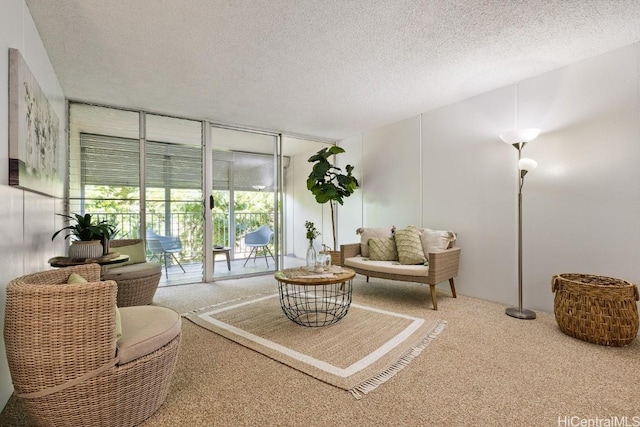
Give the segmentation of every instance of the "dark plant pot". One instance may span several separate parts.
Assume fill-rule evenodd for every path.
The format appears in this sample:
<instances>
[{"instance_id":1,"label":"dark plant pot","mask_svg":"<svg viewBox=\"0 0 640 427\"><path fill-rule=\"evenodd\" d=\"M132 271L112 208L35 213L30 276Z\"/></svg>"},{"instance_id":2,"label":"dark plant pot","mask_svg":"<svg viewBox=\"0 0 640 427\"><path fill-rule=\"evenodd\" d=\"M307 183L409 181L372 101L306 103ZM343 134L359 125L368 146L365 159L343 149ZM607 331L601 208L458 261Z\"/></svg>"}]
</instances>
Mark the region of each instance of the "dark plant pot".
<instances>
[{"instance_id":1,"label":"dark plant pot","mask_svg":"<svg viewBox=\"0 0 640 427\"><path fill-rule=\"evenodd\" d=\"M101 237L101 242L103 249L103 255L107 255L109 253L110 249L110 239L103 237L102 239Z\"/></svg>"}]
</instances>

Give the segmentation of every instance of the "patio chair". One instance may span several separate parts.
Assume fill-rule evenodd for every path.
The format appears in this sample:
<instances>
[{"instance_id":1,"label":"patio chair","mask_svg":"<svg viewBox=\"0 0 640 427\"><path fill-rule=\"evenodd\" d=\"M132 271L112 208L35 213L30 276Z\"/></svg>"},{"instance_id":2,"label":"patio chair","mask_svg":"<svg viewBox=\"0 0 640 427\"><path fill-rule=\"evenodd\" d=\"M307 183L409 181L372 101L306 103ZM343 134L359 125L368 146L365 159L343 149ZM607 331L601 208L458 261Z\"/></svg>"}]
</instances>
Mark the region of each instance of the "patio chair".
<instances>
[{"instance_id":1,"label":"patio chair","mask_svg":"<svg viewBox=\"0 0 640 427\"><path fill-rule=\"evenodd\" d=\"M170 255L175 260L182 270L182 271L186 273L183 267L175 255L183 250L182 244L179 237L169 236L161 236L157 234L152 230L148 229L146 233L147 247L152 253L152 256L158 256L161 264L164 262L165 268L165 275L168 275L167 268L167 259Z\"/></svg>"},{"instance_id":2,"label":"patio chair","mask_svg":"<svg viewBox=\"0 0 640 427\"><path fill-rule=\"evenodd\" d=\"M116 309L117 283L111 280L101 281L99 264L87 264L30 274L13 280L6 286L6 308L4 318L4 338L9 369L16 395L29 415L28 425L59 426L105 426L124 427L138 425L153 414L165 401L176 365L181 340L181 317L174 311L160 306L141 306ZM78 276L71 280L73 272Z\"/></svg>"},{"instance_id":3,"label":"patio chair","mask_svg":"<svg viewBox=\"0 0 640 427\"><path fill-rule=\"evenodd\" d=\"M252 254L254 255L254 263L255 263L259 248L262 249L268 268L267 250L275 262L275 259L268 246L271 243L274 233L268 225L264 225L254 231L248 232L245 236L245 245L248 247L252 247L250 253L244 264L245 267Z\"/></svg>"}]
</instances>

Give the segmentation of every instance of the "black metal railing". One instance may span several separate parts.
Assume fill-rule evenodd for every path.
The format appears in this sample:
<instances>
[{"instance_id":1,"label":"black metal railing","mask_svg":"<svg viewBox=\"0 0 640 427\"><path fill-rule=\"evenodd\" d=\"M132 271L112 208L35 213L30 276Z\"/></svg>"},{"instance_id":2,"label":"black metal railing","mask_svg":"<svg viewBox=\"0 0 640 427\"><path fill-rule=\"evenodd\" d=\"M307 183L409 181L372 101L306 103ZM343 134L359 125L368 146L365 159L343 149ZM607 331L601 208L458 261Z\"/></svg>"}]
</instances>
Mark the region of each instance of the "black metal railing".
<instances>
[{"instance_id":1,"label":"black metal railing","mask_svg":"<svg viewBox=\"0 0 640 427\"><path fill-rule=\"evenodd\" d=\"M201 213L171 212L168 219L164 213L155 213L146 214L146 227L160 235L179 236L184 250L179 255L180 262L201 262L204 238L203 229L203 219ZM236 212L234 216L235 232L230 234L230 219L228 213L213 213L213 244L231 247L234 258L246 258L250 251L244 244L244 237L247 232L252 231L266 224L274 228L273 221L273 216L271 212ZM101 212L90 212L99 220L106 220L117 225L118 233L114 238L140 238L140 217L138 213L120 212L115 213Z\"/></svg>"}]
</instances>

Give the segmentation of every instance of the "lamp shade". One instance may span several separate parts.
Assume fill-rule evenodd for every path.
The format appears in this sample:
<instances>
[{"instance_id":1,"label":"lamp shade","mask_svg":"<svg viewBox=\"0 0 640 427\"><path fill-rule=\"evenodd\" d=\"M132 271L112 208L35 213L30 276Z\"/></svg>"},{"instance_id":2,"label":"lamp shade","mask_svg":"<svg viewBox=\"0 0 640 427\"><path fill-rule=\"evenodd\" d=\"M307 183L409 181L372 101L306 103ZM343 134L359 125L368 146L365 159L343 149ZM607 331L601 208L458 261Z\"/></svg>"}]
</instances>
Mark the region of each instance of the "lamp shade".
<instances>
[{"instance_id":1,"label":"lamp shade","mask_svg":"<svg viewBox=\"0 0 640 427\"><path fill-rule=\"evenodd\" d=\"M519 160L518 164L519 170L523 170L528 172L532 171L537 167L537 163L535 160L528 158L523 158Z\"/></svg>"},{"instance_id":2,"label":"lamp shade","mask_svg":"<svg viewBox=\"0 0 640 427\"><path fill-rule=\"evenodd\" d=\"M518 129L505 132L499 136L506 143L510 144L525 143L529 142L533 140L540 134L541 130L536 128L527 128L523 129Z\"/></svg>"}]
</instances>

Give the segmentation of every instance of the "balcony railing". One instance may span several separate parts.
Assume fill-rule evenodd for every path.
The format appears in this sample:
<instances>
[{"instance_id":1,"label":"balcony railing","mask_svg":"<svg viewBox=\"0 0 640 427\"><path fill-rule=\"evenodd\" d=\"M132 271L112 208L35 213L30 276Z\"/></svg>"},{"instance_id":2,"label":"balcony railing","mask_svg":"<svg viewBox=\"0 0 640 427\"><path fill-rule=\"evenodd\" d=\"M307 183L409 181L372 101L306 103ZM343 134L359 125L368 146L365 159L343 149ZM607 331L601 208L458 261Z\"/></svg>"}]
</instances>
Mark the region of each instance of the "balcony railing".
<instances>
[{"instance_id":1,"label":"balcony railing","mask_svg":"<svg viewBox=\"0 0 640 427\"><path fill-rule=\"evenodd\" d=\"M145 226L160 235L179 236L184 250L179 255L180 262L202 262L203 234L203 222L202 215L198 213L189 213L178 212L171 213L168 221L164 214L154 213L147 214ZM272 212L236 212L234 216L235 232L230 234L230 219L228 213L213 213L213 244L232 248L234 259L246 258L251 250L244 245L244 237L246 233L266 224L274 228ZM119 213L91 212L99 220L106 220L117 225L119 232L115 238L140 238L140 216L136 213Z\"/></svg>"}]
</instances>

